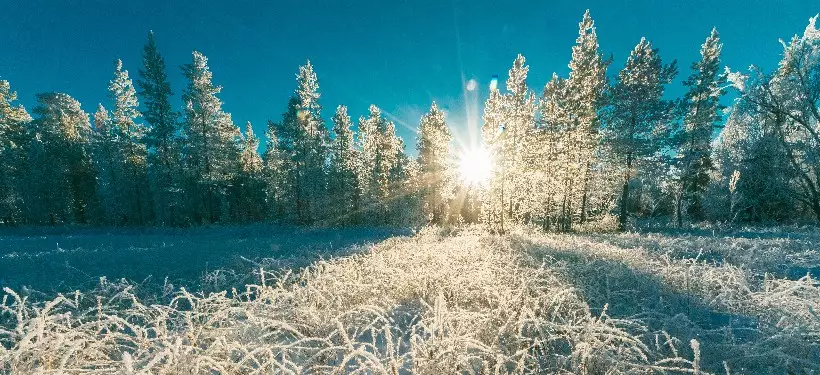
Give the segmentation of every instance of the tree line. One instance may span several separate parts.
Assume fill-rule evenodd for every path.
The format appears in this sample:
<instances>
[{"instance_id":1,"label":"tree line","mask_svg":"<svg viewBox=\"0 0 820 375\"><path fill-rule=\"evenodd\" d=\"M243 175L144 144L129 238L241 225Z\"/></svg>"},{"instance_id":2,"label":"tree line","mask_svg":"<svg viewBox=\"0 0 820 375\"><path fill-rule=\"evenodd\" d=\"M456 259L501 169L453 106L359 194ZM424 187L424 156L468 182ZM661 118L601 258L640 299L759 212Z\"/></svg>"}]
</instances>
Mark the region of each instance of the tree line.
<instances>
[{"instance_id":1,"label":"tree line","mask_svg":"<svg viewBox=\"0 0 820 375\"><path fill-rule=\"evenodd\" d=\"M745 74L721 67L722 42L714 28L700 47L701 59L690 66L683 98L669 99L664 91L680 72L675 61L665 63L651 42L642 37L619 72L608 74L612 60L601 53L593 19L587 10L582 19L566 77L555 74L538 95L526 84L529 67L521 54L513 61L504 90L492 86L484 108L482 137L492 165L488 182L477 184L458 179L456 154L444 112L435 103L419 121L416 158L409 157L393 123L374 105L357 122L358 132L346 106L337 106L329 124L323 119L318 78L310 61L299 68L294 91L281 117L267 124L264 153L259 153L260 140L248 122L242 130L222 108L221 86L215 84L206 57L197 51L181 70L187 82L181 94L183 108L174 109L165 63L150 32L135 83L118 59L108 87L110 101L89 117L77 100L64 93L39 93L32 115L19 103L7 80L0 83L0 222L6 225L46 225L69 224L142 226L177 226L268 221L304 225L401 225L415 223L481 222L501 232L513 224L524 223L562 232L590 222L609 222L625 230L634 219L655 218L677 224L707 220L737 222L775 222L820 219L820 153L820 34L812 17L803 34L783 43L783 59L772 73L753 67ZM730 89L738 95L729 109L721 105L721 99Z\"/></svg>"}]
</instances>

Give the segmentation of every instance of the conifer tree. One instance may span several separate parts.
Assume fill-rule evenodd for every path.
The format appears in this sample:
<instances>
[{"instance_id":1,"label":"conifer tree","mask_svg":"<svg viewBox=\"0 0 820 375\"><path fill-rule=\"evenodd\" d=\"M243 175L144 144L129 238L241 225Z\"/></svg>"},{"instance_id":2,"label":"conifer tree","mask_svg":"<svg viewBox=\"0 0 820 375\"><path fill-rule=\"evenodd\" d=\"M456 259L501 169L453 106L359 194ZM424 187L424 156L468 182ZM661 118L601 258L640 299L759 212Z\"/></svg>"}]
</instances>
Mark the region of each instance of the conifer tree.
<instances>
[{"instance_id":1,"label":"conifer tree","mask_svg":"<svg viewBox=\"0 0 820 375\"><path fill-rule=\"evenodd\" d=\"M528 88L526 80L529 69L523 56L519 54L512 65L506 85L508 93L501 95L497 89L492 90L485 106L483 134L485 144L490 151L494 165L492 177L487 192L487 219L501 231L505 230L506 223L512 220L521 221L524 212L528 210L526 193L528 182L523 180L523 172L525 168L525 156L530 148L534 146L531 139L535 126L535 97Z\"/></svg>"},{"instance_id":2,"label":"conifer tree","mask_svg":"<svg viewBox=\"0 0 820 375\"><path fill-rule=\"evenodd\" d=\"M713 29L710 35L702 45L700 50L701 60L692 65L693 72L684 83L688 90L684 97L686 113L683 122L683 127L676 137L679 148L680 185L676 200L675 209L678 226L682 225L683 203L687 204L687 212L694 220L703 219L702 196L709 183L709 172L713 167L710 155L713 129L719 124L723 107L720 103L720 98L725 92L726 75L721 72L720 61L722 46L717 30Z\"/></svg>"},{"instance_id":3,"label":"conifer tree","mask_svg":"<svg viewBox=\"0 0 820 375\"><path fill-rule=\"evenodd\" d=\"M124 162L122 139L114 129L108 110L100 103L94 117L94 129L92 136L93 163L95 167L97 178L97 192L101 204L103 220L110 224L120 225L124 223L128 214L127 209L128 196L126 189L129 183L123 170Z\"/></svg>"},{"instance_id":4,"label":"conifer tree","mask_svg":"<svg viewBox=\"0 0 820 375\"><path fill-rule=\"evenodd\" d=\"M243 139L242 148L239 163L239 171L236 175L233 184L232 196L235 203L233 208L234 212L234 218L240 222L257 221L262 220L266 214L265 205L265 191L263 173L263 162L258 152L259 140L254 133L251 123L247 121L246 130Z\"/></svg>"},{"instance_id":5,"label":"conifer tree","mask_svg":"<svg viewBox=\"0 0 820 375\"><path fill-rule=\"evenodd\" d=\"M145 143L148 148L148 174L157 222L161 224L178 225L182 224L181 217L183 213L181 169L181 151L180 132L177 113L173 111L170 101L172 93L165 70L165 62L158 50L153 32L150 32L142 53L143 65L139 72L138 87L143 106L142 113L148 128L145 138Z\"/></svg>"},{"instance_id":6,"label":"conifer tree","mask_svg":"<svg viewBox=\"0 0 820 375\"><path fill-rule=\"evenodd\" d=\"M450 144L452 137L445 121L444 114L434 102L429 111L422 117L419 125L417 146L418 156L417 162L419 167L418 186L421 196L422 212L429 223L443 224L447 222L450 211L449 203L454 198L455 190L455 181L452 150Z\"/></svg>"},{"instance_id":7,"label":"conifer tree","mask_svg":"<svg viewBox=\"0 0 820 375\"><path fill-rule=\"evenodd\" d=\"M297 86L294 95L298 100L293 150L293 160L295 171L295 184L297 219L300 223L310 223L322 216L326 190L325 164L326 160L328 135L321 113L321 107L318 101L320 96L318 80L311 64L309 60L305 65L300 67L297 76Z\"/></svg>"},{"instance_id":8,"label":"conifer tree","mask_svg":"<svg viewBox=\"0 0 820 375\"><path fill-rule=\"evenodd\" d=\"M269 207L277 220L288 222L298 222L298 186L299 178L295 156L301 133L298 125L299 107L300 100L297 96L293 96L288 101L287 108L279 122L269 121L267 133L268 145L264 159L266 166L266 179L268 179L268 191Z\"/></svg>"},{"instance_id":9,"label":"conifer tree","mask_svg":"<svg viewBox=\"0 0 820 375\"><path fill-rule=\"evenodd\" d=\"M27 159L29 140L26 127L31 120L30 116L22 105L15 103L17 99L17 93L11 90L9 82L5 80L0 80L0 224L13 225L23 220L24 209L25 177L30 168Z\"/></svg>"},{"instance_id":10,"label":"conifer tree","mask_svg":"<svg viewBox=\"0 0 820 375\"><path fill-rule=\"evenodd\" d=\"M551 79L544 88L543 96L539 106L540 120L534 141L537 146L533 147L528 163L534 181L538 183L538 189L533 196L540 202L538 212L534 212L534 219L540 222L542 228L549 229L554 223L558 230L570 230L575 192L573 182L580 172L573 162L575 144L568 142L573 136L568 105L567 81L554 73Z\"/></svg>"},{"instance_id":11,"label":"conifer tree","mask_svg":"<svg viewBox=\"0 0 820 375\"><path fill-rule=\"evenodd\" d=\"M395 127L392 122L383 118L380 109L372 104L369 109L369 116L359 118L359 141L361 152L361 171L359 175L361 180L363 208L368 212L372 213L371 220L375 223L382 224L390 221L389 210L393 198L407 194L398 183L397 179L402 176L403 171L400 157L402 144L395 134ZM396 189L391 192L391 186Z\"/></svg>"},{"instance_id":12,"label":"conifer tree","mask_svg":"<svg viewBox=\"0 0 820 375\"><path fill-rule=\"evenodd\" d=\"M285 219L287 193L289 186L287 183L287 171L285 168L287 164L286 154L281 150L280 141L277 131L277 124L269 120L266 135L266 148L262 158L263 166L262 172L267 213L267 217L276 221L280 221Z\"/></svg>"},{"instance_id":13,"label":"conifer tree","mask_svg":"<svg viewBox=\"0 0 820 375\"><path fill-rule=\"evenodd\" d=\"M360 159L359 152L355 146L351 120L346 106L339 105L332 119L334 137L330 149L330 166L328 192L332 209L330 221L338 223L358 223L361 201L361 189L359 183L359 165Z\"/></svg>"},{"instance_id":14,"label":"conifer tree","mask_svg":"<svg viewBox=\"0 0 820 375\"><path fill-rule=\"evenodd\" d=\"M127 206L125 223L141 225L148 219L153 208L150 202L150 198L147 177L147 149L144 142L146 131L145 125L136 121L141 115L137 108L139 104L136 96L136 92L127 70L122 70L122 60L116 60L114 78L109 82L109 95L114 104L111 114L111 130L119 141L121 161L124 177L121 181L127 194L120 204Z\"/></svg>"},{"instance_id":15,"label":"conifer tree","mask_svg":"<svg viewBox=\"0 0 820 375\"><path fill-rule=\"evenodd\" d=\"M189 81L182 98L186 104L184 124L184 131L186 136L185 163L188 194L190 198L191 212L196 221L210 223L225 219L225 215L230 211L227 206L227 188L238 168L240 131L234 124L229 113L222 111L222 102L217 96L223 87L212 84L212 74L207 64L207 57L194 50L192 63L183 66L183 73Z\"/></svg>"},{"instance_id":16,"label":"conifer tree","mask_svg":"<svg viewBox=\"0 0 820 375\"><path fill-rule=\"evenodd\" d=\"M670 65L663 65L656 49L653 49L650 42L643 37L628 57L625 67L619 72L618 79L611 91L606 134L607 143L623 168L623 174L619 213L619 229L625 229L628 217L629 191L631 181L646 161L660 152L663 140L666 134L664 130L673 113L673 102L663 100L664 85L670 83L676 73L676 67L674 62Z\"/></svg>"},{"instance_id":17,"label":"conifer tree","mask_svg":"<svg viewBox=\"0 0 820 375\"><path fill-rule=\"evenodd\" d=\"M570 114L572 127L566 135L566 141L576 146L575 150L571 150L573 157L573 164L577 165L580 171L578 179L572 184L579 187L580 199L578 206L579 222L583 223L587 218L590 184L595 163L594 157L599 140L599 131L600 127L599 112L602 106L602 96L607 85L606 70L610 61L604 60L600 52L596 30L588 9L579 25L579 35L572 49L572 57L569 64L570 72L566 84L568 97L565 103Z\"/></svg>"},{"instance_id":18,"label":"conifer tree","mask_svg":"<svg viewBox=\"0 0 820 375\"><path fill-rule=\"evenodd\" d=\"M509 154L507 150L510 146L506 140L503 126L504 116L503 96L497 88L492 88L489 97L485 103L483 116L482 139L492 162L491 173L489 181L483 197L482 220L493 228L497 228L503 232L507 220L505 207L507 207L509 183L507 179L509 168Z\"/></svg>"},{"instance_id":19,"label":"conifer tree","mask_svg":"<svg viewBox=\"0 0 820 375\"><path fill-rule=\"evenodd\" d=\"M34 167L29 182L35 200L32 204L35 210L37 222L54 224L61 223L88 223L95 219L97 209L95 175L90 155L91 128L88 115L81 108L80 103L68 95L61 93L46 93L37 95L38 104L34 110L36 117L33 123L33 142L31 158Z\"/></svg>"}]
</instances>

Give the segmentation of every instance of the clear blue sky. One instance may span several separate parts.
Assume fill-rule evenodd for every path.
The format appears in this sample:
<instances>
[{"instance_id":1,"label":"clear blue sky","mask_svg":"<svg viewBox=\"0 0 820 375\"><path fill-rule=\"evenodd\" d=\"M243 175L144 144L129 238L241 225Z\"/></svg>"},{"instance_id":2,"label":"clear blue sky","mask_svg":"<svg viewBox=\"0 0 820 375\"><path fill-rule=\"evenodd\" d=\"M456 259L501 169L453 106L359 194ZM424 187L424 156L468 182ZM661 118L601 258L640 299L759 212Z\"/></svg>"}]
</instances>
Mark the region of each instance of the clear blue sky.
<instances>
[{"instance_id":1,"label":"clear blue sky","mask_svg":"<svg viewBox=\"0 0 820 375\"><path fill-rule=\"evenodd\" d=\"M755 64L771 70L776 65L782 50L777 40L803 31L809 18L820 11L820 5L815 0L651 1L526 1L510 2L471 0L367 1L290 0L272 1L116 1L0 0L0 78L9 80L27 108L32 109L36 92L63 91L80 100L87 112L93 112L99 102L110 107L106 88L113 71L113 60L120 57L134 78L141 63L141 52L149 29L155 32L161 52L166 59L177 104L184 83L179 66L190 61L191 50L199 50L209 58L215 82L224 87L221 98L239 126L251 120L257 132L262 132L268 119L278 120L294 87L298 66L310 58L319 76L325 117L329 118L338 104L347 104L353 117L366 114L369 103L377 104L395 120L409 152L414 153L415 129L418 119L434 99L447 110L451 126L462 138L479 126L480 106L492 74L498 74L502 82L517 52L525 54L531 67L529 85L539 93L554 71L565 76L579 20L587 7L595 20L603 52L616 58L609 74L614 74L642 35L652 41L666 61L677 59L682 72L670 93L681 95L680 80L689 74L689 65L699 57L697 50L714 25L724 41L724 64L736 70ZM479 82L479 90L465 95L464 82L472 78Z\"/></svg>"}]
</instances>

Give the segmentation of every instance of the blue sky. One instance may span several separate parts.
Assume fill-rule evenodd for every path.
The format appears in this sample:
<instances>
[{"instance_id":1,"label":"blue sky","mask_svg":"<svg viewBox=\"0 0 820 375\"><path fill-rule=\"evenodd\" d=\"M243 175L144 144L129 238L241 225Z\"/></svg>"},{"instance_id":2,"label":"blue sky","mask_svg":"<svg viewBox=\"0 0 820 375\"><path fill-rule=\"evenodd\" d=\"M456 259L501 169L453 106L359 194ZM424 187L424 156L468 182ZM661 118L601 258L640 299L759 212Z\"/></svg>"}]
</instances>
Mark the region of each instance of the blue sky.
<instances>
[{"instance_id":1,"label":"blue sky","mask_svg":"<svg viewBox=\"0 0 820 375\"><path fill-rule=\"evenodd\" d=\"M0 78L9 80L27 108L32 109L36 92L63 91L79 99L88 113L94 111L98 102L110 106L106 86L112 75L114 59L121 58L134 78L141 63L141 51L149 29L155 32L161 52L166 59L177 105L184 83L179 66L190 61L194 48L208 55L215 82L224 87L221 98L239 126L250 120L261 134L268 119L278 120L294 87L298 66L310 58L319 76L325 117L329 118L338 104L348 105L353 118L365 114L370 103L378 105L395 121L409 152L414 153L415 129L418 119L434 99L448 111L449 124L461 139L479 133L481 104L491 76L498 73L502 82L517 52L525 55L530 65L529 85L538 93L554 71L565 76L580 17L588 7L596 23L602 51L615 59L609 74L615 74L639 39L645 35L659 50L665 61L678 60L681 72L669 94L682 95L681 81L689 72L689 65L698 58L699 47L714 25L724 41L724 64L738 71L754 64L769 69L775 67L782 50L777 40L803 31L809 18L820 11L820 6L809 0L779 1L748 0L718 1L693 0L685 1L520 1L516 2L451 0L423 1L166 1L84 1L0 0L0 26L5 34L0 40ZM477 91L465 92L464 83L473 78L479 83Z\"/></svg>"}]
</instances>

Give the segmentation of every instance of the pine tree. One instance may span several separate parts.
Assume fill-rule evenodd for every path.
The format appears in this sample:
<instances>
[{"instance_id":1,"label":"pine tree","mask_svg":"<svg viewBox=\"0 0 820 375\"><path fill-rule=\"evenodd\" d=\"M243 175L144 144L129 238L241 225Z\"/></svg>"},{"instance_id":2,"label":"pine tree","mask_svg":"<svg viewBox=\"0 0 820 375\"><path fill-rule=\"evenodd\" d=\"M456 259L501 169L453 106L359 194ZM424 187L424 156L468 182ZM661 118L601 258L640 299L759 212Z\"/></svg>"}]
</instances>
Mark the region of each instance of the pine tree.
<instances>
[{"instance_id":1,"label":"pine tree","mask_svg":"<svg viewBox=\"0 0 820 375\"><path fill-rule=\"evenodd\" d=\"M94 220L97 207L95 184L96 178L90 156L91 128L88 115L81 109L80 103L68 95L61 93L37 94L38 104L34 110L36 117L32 124L34 136L31 156L33 172L30 176L29 185L36 200L32 202L37 222L55 224L64 222L75 223L87 223Z\"/></svg>"},{"instance_id":2,"label":"pine tree","mask_svg":"<svg viewBox=\"0 0 820 375\"><path fill-rule=\"evenodd\" d=\"M559 230L568 230L571 225L573 201L574 196L573 182L580 173L573 160L575 145L573 137L576 133L571 132L571 117L569 111L567 87L567 80L560 77L554 73L551 79L544 88L543 96L539 108L540 120L532 155L528 163L536 173L533 179L539 183L538 189L535 195L540 203L540 212L535 213L535 219L541 222L542 229L548 229L555 223Z\"/></svg>"},{"instance_id":3,"label":"pine tree","mask_svg":"<svg viewBox=\"0 0 820 375\"><path fill-rule=\"evenodd\" d=\"M136 92L127 70L122 70L122 60L117 60L115 64L115 71L113 79L109 82L109 95L114 103L111 115L111 129L119 139L122 167L125 177L121 182L125 185L126 194L126 200L120 203L127 206L125 222L132 224L142 225L149 218L152 207L148 192L147 167L147 150L144 140L147 130L145 125L136 121L141 115L137 108L139 104L136 96Z\"/></svg>"},{"instance_id":4,"label":"pine tree","mask_svg":"<svg viewBox=\"0 0 820 375\"><path fill-rule=\"evenodd\" d=\"M674 62L670 65L663 65L657 50L643 37L628 57L625 67L619 73L617 83L612 87L606 132L606 142L624 169L619 211L619 229L624 230L627 224L630 184L633 177L638 174L644 163L659 152L665 135L664 129L671 117L674 103L663 100L664 85L670 83L676 73L676 67Z\"/></svg>"},{"instance_id":5,"label":"pine tree","mask_svg":"<svg viewBox=\"0 0 820 375\"><path fill-rule=\"evenodd\" d=\"M330 166L328 192L328 196L331 200L331 221L339 223L357 223L359 219L359 214L361 202L361 189L359 183L359 165L360 159L359 152L355 146L351 120L347 107L339 105L332 119L334 125L333 129L334 137L330 149Z\"/></svg>"},{"instance_id":6,"label":"pine tree","mask_svg":"<svg viewBox=\"0 0 820 375\"><path fill-rule=\"evenodd\" d=\"M297 87L294 94L298 101L293 153L293 160L296 173L295 184L297 219L300 223L310 223L322 217L326 190L325 162L326 162L328 134L321 115L321 107L318 101L320 97L318 79L309 60L305 65L300 67L297 76Z\"/></svg>"},{"instance_id":7,"label":"pine tree","mask_svg":"<svg viewBox=\"0 0 820 375\"><path fill-rule=\"evenodd\" d=\"M519 54L512 65L506 85L508 93L501 95L496 88L491 91L490 97L485 105L483 135L485 144L492 156L494 163L492 176L487 192L487 202L485 206L489 222L503 232L507 222L512 220L521 221L525 212L529 210L527 193L529 182L523 179L523 173L526 167L525 158L530 148L534 147L531 136L535 128L535 97L527 87L526 80L529 69L523 56Z\"/></svg>"},{"instance_id":8,"label":"pine tree","mask_svg":"<svg viewBox=\"0 0 820 375\"><path fill-rule=\"evenodd\" d=\"M403 188L398 180L403 172L400 157L402 144L395 134L395 127L392 122L383 118L380 109L372 104L369 109L369 117L360 117L359 122L359 143L361 151L361 171L359 175L361 180L363 209L372 214L370 217L373 223L382 224L390 222L389 210L394 198L408 194L405 190L391 190L391 186L396 189Z\"/></svg>"},{"instance_id":9,"label":"pine tree","mask_svg":"<svg viewBox=\"0 0 820 375\"><path fill-rule=\"evenodd\" d=\"M26 130L27 124L32 120L30 116L21 104L16 104L17 94L11 90L9 82L5 80L0 80L0 224L15 224L23 220L24 208L25 176L29 169L27 157L28 147L30 141Z\"/></svg>"},{"instance_id":10,"label":"pine tree","mask_svg":"<svg viewBox=\"0 0 820 375\"><path fill-rule=\"evenodd\" d=\"M687 212L694 220L703 219L703 209L701 203L702 196L709 183L709 172L712 168L711 153L712 130L721 122L721 111L723 107L720 103L720 98L725 92L726 76L720 70L720 56L722 47L717 30L713 29L710 35L700 48L701 60L692 65L693 72L684 83L688 90L684 97L686 114L683 123L683 127L676 138L679 145L679 168L682 172L675 208L678 226L682 225L683 207L684 202L688 205Z\"/></svg>"},{"instance_id":11,"label":"pine tree","mask_svg":"<svg viewBox=\"0 0 820 375\"><path fill-rule=\"evenodd\" d=\"M483 197L482 220L493 228L499 228L502 233L505 229L505 209L508 194L507 190L508 186L507 175L509 161L507 149L509 146L506 141L503 125L504 117L503 97L497 88L492 88L484 107L482 134L483 141L492 161L491 175Z\"/></svg>"},{"instance_id":12,"label":"pine tree","mask_svg":"<svg viewBox=\"0 0 820 375\"><path fill-rule=\"evenodd\" d=\"M566 92L569 96L565 102L571 115L572 127L570 131L575 134L567 134L569 142L575 145L573 163L578 165L580 172L578 179L573 185L580 187L580 202L578 202L579 222L583 223L587 219L590 184L595 163L594 157L599 140L599 131L600 127L599 112L602 106L602 99L604 91L607 86L606 71L610 61L604 60L599 50L599 45L594 22L587 9L579 26L579 35L572 49L572 57L569 65L570 73L566 83L568 87Z\"/></svg>"},{"instance_id":13,"label":"pine tree","mask_svg":"<svg viewBox=\"0 0 820 375\"><path fill-rule=\"evenodd\" d=\"M301 134L298 122L299 111L298 107L300 102L299 97L293 96L288 101L287 108L279 122L269 121L267 133L268 144L264 160L266 165L266 179L268 179L268 198L269 206L275 219L286 222L299 222L297 205L298 191L298 178L295 158L296 150Z\"/></svg>"},{"instance_id":14,"label":"pine tree","mask_svg":"<svg viewBox=\"0 0 820 375\"><path fill-rule=\"evenodd\" d=\"M265 191L263 173L263 162L258 153L259 140L254 133L251 123L247 121L246 130L243 139L242 150L239 162L239 170L232 185L233 189L232 194L235 203L233 208L234 212L234 218L238 221L242 222L253 221L259 221L264 218L266 213L264 207Z\"/></svg>"},{"instance_id":15,"label":"pine tree","mask_svg":"<svg viewBox=\"0 0 820 375\"><path fill-rule=\"evenodd\" d=\"M210 223L225 219L225 215L230 211L227 206L227 188L238 168L240 131L234 124L229 113L222 111L222 102L217 96L223 87L212 84L212 74L207 64L207 57L194 50L192 63L183 66L183 73L189 81L182 98L186 104L184 130L186 136L185 163L188 194L191 198L191 213L196 221Z\"/></svg>"},{"instance_id":16,"label":"pine tree","mask_svg":"<svg viewBox=\"0 0 820 375\"><path fill-rule=\"evenodd\" d=\"M174 112L170 103L171 89L165 70L165 62L158 50L153 32L149 32L147 44L143 48L143 65L139 72L139 93L144 107L142 111L145 121L150 126L144 139L148 149L148 173L154 205L158 223L177 225L182 224L181 218L182 210L181 151L180 132L177 113Z\"/></svg>"},{"instance_id":17,"label":"pine tree","mask_svg":"<svg viewBox=\"0 0 820 375\"><path fill-rule=\"evenodd\" d=\"M454 198L455 188L453 161L454 160L450 144L452 137L445 121L444 113L433 102L429 112L422 117L419 125L417 145L419 170L418 183L421 196L422 211L428 222L442 224L448 221L450 213L450 201Z\"/></svg>"},{"instance_id":18,"label":"pine tree","mask_svg":"<svg viewBox=\"0 0 820 375\"><path fill-rule=\"evenodd\" d=\"M97 192L101 204L103 220L107 223L118 225L124 224L128 214L125 202L129 202L127 192L128 182L123 167L125 166L123 154L122 137L115 131L108 110L100 103L94 117L94 129L92 137L93 162L97 177Z\"/></svg>"}]
</instances>

